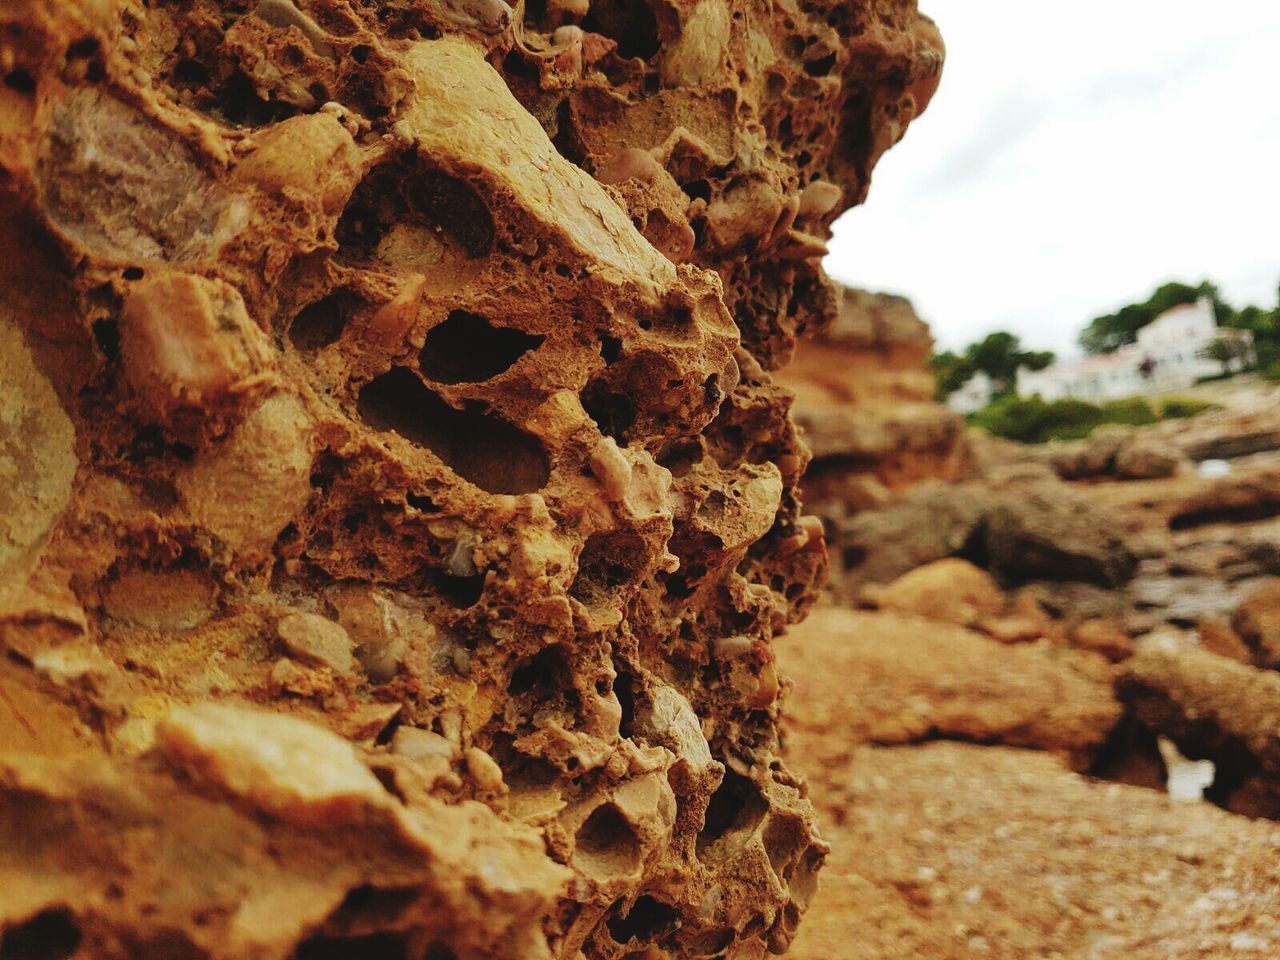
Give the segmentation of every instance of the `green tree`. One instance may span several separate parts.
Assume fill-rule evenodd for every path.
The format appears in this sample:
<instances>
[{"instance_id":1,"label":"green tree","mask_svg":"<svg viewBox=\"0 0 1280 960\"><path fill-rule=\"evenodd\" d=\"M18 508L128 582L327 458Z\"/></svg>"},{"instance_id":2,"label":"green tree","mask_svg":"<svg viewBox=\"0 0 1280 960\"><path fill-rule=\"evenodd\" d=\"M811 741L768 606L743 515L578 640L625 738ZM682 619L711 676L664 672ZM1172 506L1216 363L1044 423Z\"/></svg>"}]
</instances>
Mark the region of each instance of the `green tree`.
<instances>
[{"instance_id":1,"label":"green tree","mask_svg":"<svg viewBox=\"0 0 1280 960\"><path fill-rule=\"evenodd\" d=\"M1225 375L1230 374L1232 364L1241 356L1242 350L1240 344L1222 337L1219 337L1207 344L1202 351L1203 356L1221 364Z\"/></svg>"},{"instance_id":2,"label":"green tree","mask_svg":"<svg viewBox=\"0 0 1280 960\"><path fill-rule=\"evenodd\" d=\"M995 332L965 348L962 354L946 351L935 354L930 358L930 365L938 380L938 394L944 398L957 390L978 371L985 372L994 381L997 395L1013 390L1017 369L1023 365L1037 371L1055 362L1055 354L1051 351L1025 351L1018 336L1005 332Z\"/></svg>"},{"instance_id":3,"label":"green tree","mask_svg":"<svg viewBox=\"0 0 1280 960\"><path fill-rule=\"evenodd\" d=\"M1194 302L1202 296L1209 296L1213 302L1215 315L1219 323L1228 323L1234 315L1234 310L1221 298L1217 286L1206 280L1195 286L1179 282L1173 282L1162 285L1144 302L1124 306L1114 313L1094 318L1079 335L1078 342L1088 354L1110 353L1125 344L1134 342L1138 331L1170 308Z\"/></svg>"},{"instance_id":4,"label":"green tree","mask_svg":"<svg viewBox=\"0 0 1280 960\"><path fill-rule=\"evenodd\" d=\"M930 355L929 365L936 378L939 399L944 399L965 384L976 371L965 358L952 351L943 351Z\"/></svg>"}]
</instances>

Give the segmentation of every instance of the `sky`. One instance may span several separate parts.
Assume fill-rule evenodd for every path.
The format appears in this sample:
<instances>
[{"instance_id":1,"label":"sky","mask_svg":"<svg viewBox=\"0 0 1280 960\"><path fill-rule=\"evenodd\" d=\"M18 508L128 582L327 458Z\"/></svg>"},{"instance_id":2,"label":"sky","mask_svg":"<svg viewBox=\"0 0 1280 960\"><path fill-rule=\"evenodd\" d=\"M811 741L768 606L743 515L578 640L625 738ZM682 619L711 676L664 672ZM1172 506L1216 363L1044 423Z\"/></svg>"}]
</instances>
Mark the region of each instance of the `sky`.
<instances>
[{"instance_id":1,"label":"sky","mask_svg":"<svg viewBox=\"0 0 1280 960\"><path fill-rule=\"evenodd\" d=\"M825 264L832 277L851 285L907 295L931 327L939 348L958 349L996 329L1017 333L1027 347L1074 355L1076 335L1091 318L1147 297L1158 284L1175 279L1217 282L1229 303L1274 307L1280 282L1280 1L1270 0L1080 0L1052 5L1024 0L920 0L920 9L938 22L948 49L941 87L928 110L876 167L868 201L838 220Z\"/></svg>"}]
</instances>

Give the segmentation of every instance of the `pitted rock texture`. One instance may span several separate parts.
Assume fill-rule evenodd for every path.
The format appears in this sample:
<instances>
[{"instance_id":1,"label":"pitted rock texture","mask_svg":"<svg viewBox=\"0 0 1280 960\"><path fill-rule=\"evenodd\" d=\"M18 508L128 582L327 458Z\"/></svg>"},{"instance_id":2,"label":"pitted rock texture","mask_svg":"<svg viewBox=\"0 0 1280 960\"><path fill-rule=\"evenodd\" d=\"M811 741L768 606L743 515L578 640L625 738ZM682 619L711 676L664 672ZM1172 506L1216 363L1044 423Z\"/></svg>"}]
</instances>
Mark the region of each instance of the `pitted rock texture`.
<instances>
[{"instance_id":1,"label":"pitted rock texture","mask_svg":"<svg viewBox=\"0 0 1280 960\"><path fill-rule=\"evenodd\" d=\"M801 781L779 760L773 634L805 613L826 568L820 523L801 516L796 487L808 458L770 371L785 361L798 333L834 318L836 299L818 264L831 221L865 194L873 164L929 101L942 67L938 32L907 0L772 5L615 0L506 4L498 0L11 0L0 9L0 425L5 476L0 551L0 953L88 957L322 958L759 957L789 946L826 853Z\"/></svg>"}]
</instances>

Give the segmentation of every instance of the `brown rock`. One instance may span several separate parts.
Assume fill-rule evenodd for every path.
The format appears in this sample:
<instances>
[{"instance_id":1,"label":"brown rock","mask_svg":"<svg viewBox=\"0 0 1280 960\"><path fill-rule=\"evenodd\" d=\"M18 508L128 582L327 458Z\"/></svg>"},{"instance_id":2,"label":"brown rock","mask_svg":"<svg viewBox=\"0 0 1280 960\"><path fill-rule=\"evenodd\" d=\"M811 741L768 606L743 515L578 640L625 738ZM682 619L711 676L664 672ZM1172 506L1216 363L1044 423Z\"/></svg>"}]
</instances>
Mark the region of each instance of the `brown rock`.
<instances>
[{"instance_id":1,"label":"brown rock","mask_svg":"<svg viewBox=\"0 0 1280 960\"><path fill-rule=\"evenodd\" d=\"M341 625L319 615L303 612L290 612L281 617L277 624L277 635L290 653L305 661L328 667L340 675L350 673L354 665L351 638Z\"/></svg>"},{"instance_id":2,"label":"brown rock","mask_svg":"<svg viewBox=\"0 0 1280 960\"><path fill-rule=\"evenodd\" d=\"M0 5L0 326L6 369L0 459L14 466L0 539L0 631L5 675L0 763L0 954L23 951L49 925L103 959L187 956L268 960L375 952L477 960L717 955L753 957L786 949L813 894L825 853L801 779L779 759L778 703L787 686L774 661L772 638L812 605L827 566L821 524L801 514L798 483L809 458L772 371L786 362L799 334L836 320L837 293L820 268L833 220L865 197L874 165L932 98L944 56L938 31L908 0L746 11L718 1L635 4L285 0L140 4L127 0L14 0ZM902 462L907 473L955 440L944 421L924 418L925 438ZM885 349L921 357L921 333L885 322ZM397 741L393 725L444 739L449 758Z\"/></svg>"},{"instance_id":3,"label":"brown rock","mask_svg":"<svg viewBox=\"0 0 1280 960\"><path fill-rule=\"evenodd\" d=\"M1198 626L1199 643L1202 648L1219 656L1245 664L1252 664L1253 660L1252 653L1232 627L1230 622L1222 618L1211 617L1202 619Z\"/></svg>"},{"instance_id":4,"label":"brown rock","mask_svg":"<svg viewBox=\"0 0 1280 960\"><path fill-rule=\"evenodd\" d=\"M1121 662L1133 654L1133 641L1129 634L1118 624L1113 621L1101 619L1090 619L1079 623L1071 632L1071 642L1074 647L1098 653L1113 662Z\"/></svg>"},{"instance_id":5,"label":"brown rock","mask_svg":"<svg viewBox=\"0 0 1280 960\"><path fill-rule=\"evenodd\" d=\"M1052 620L1032 594L1024 590L1019 592L1009 610L1000 614L986 616L976 625L982 632L1003 643L1022 643L1056 635L1059 631Z\"/></svg>"},{"instance_id":6,"label":"brown rock","mask_svg":"<svg viewBox=\"0 0 1280 960\"><path fill-rule=\"evenodd\" d=\"M1151 730L1169 738L1188 759L1206 759L1215 762L1215 779L1206 796L1225 806L1255 815L1273 809L1265 798L1280 789L1280 744L1276 736L1276 717L1280 708L1280 674L1230 660L1189 644L1173 641L1147 643L1125 664L1117 689L1135 716Z\"/></svg>"},{"instance_id":7,"label":"brown rock","mask_svg":"<svg viewBox=\"0 0 1280 960\"><path fill-rule=\"evenodd\" d=\"M1004 747L938 742L913 747L855 746L843 761L812 772L813 797L832 840L832 850L814 906L788 956L799 960L999 957L1020 960L1056 957L1143 960L1266 956L1280 948L1280 937L1269 919L1280 909L1280 868L1274 855L1275 824L1253 822L1198 803L1177 802L1153 790L1094 780L1064 771L1052 756Z\"/></svg>"},{"instance_id":8,"label":"brown rock","mask_svg":"<svg viewBox=\"0 0 1280 960\"><path fill-rule=\"evenodd\" d=\"M988 573L959 558L948 558L927 565L907 573L885 586L870 585L863 593L864 600L881 609L918 615L926 619L968 626L1002 610L1005 604L1004 596Z\"/></svg>"},{"instance_id":9,"label":"brown rock","mask_svg":"<svg viewBox=\"0 0 1280 960\"><path fill-rule=\"evenodd\" d=\"M937 736L1038 747L1085 759L1105 742L1122 713L1112 693L1109 668L1095 657L1047 644L1008 646L974 631L898 613L855 612L822 606L780 646L779 659L784 672L801 679L802 694L791 698L789 712L794 749L811 757L812 767L825 766L860 742L911 743Z\"/></svg>"},{"instance_id":10,"label":"brown rock","mask_svg":"<svg viewBox=\"0 0 1280 960\"><path fill-rule=\"evenodd\" d=\"M1280 669L1280 580L1264 585L1247 597L1238 607L1232 618L1231 627L1252 652L1254 662L1261 666Z\"/></svg>"}]
</instances>

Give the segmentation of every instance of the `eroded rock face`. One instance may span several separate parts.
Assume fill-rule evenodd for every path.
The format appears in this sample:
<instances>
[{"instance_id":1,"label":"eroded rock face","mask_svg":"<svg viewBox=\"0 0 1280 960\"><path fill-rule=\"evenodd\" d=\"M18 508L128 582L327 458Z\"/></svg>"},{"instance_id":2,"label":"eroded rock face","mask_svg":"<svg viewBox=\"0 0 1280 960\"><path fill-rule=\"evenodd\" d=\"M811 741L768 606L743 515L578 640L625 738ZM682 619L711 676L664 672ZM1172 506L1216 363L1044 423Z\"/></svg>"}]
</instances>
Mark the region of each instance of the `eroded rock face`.
<instances>
[{"instance_id":1,"label":"eroded rock face","mask_svg":"<svg viewBox=\"0 0 1280 960\"><path fill-rule=\"evenodd\" d=\"M937 30L906 0L773 7L617 0L508 6L501 1L203 0L16 0L0 9L0 290L6 363L0 443L8 470L0 571L0 924L6 949L32 943L95 957L758 957L789 945L825 855L802 784L779 760L773 634L805 612L826 565L819 523L800 516L796 487L808 458L771 376L802 330L833 318L836 299L818 264L831 220L864 195L872 166L930 100L942 63Z\"/></svg>"}]
</instances>

